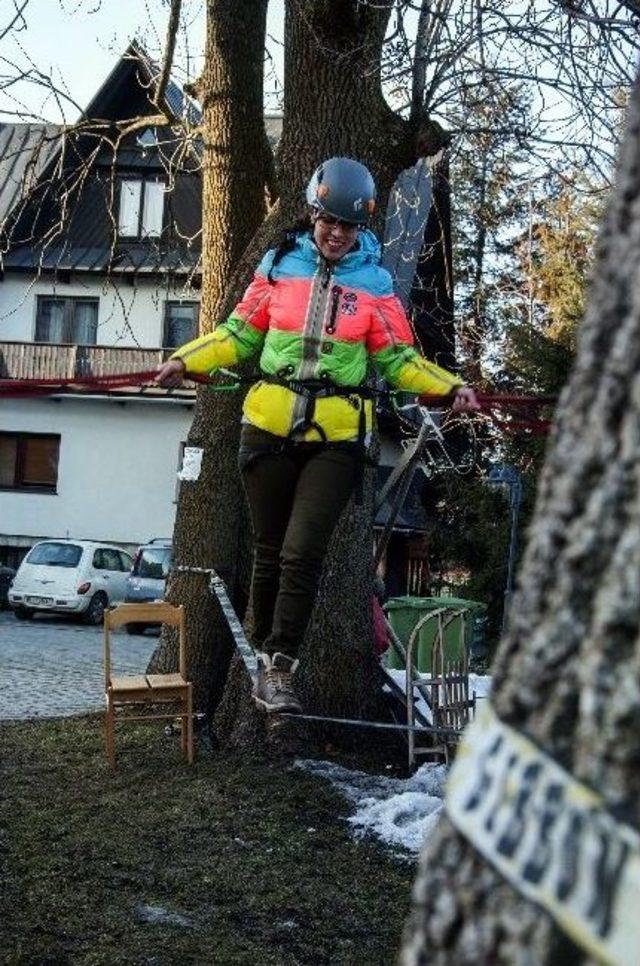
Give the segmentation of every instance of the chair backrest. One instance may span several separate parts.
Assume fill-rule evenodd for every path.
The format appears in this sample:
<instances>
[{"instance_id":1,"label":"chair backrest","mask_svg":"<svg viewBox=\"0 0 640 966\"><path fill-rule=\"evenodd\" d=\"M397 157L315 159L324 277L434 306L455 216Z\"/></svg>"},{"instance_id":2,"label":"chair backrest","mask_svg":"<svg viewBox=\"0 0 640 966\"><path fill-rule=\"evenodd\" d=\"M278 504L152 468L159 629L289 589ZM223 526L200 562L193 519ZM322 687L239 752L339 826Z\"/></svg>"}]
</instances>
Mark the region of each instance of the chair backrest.
<instances>
[{"instance_id":1,"label":"chair backrest","mask_svg":"<svg viewBox=\"0 0 640 966\"><path fill-rule=\"evenodd\" d=\"M179 638L179 666L180 674L186 679L187 674L184 617L184 607L180 605L173 605L163 601L143 603L122 603L111 609L106 610L104 616L104 654L105 690L109 687L111 672L111 658L110 635L111 630L126 624L145 623L143 624L159 623L177 627Z\"/></svg>"}]
</instances>

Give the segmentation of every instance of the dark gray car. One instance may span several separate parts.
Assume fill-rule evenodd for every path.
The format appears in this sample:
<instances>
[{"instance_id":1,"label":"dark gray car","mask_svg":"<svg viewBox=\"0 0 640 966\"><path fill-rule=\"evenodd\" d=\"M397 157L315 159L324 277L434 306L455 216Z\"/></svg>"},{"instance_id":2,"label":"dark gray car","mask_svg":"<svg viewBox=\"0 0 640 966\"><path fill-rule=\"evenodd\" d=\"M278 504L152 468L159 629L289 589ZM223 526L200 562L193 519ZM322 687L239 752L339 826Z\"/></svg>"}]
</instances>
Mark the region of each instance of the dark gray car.
<instances>
[{"instance_id":1,"label":"dark gray car","mask_svg":"<svg viewBox=\"0 0 640 966\"><path fill-rule=\"evenodd\" d=\"M172 556L171 540L167 538L155 538L144 545L140 546L135 556L133 566L126 583L126 602L137 603L163 599L166 585L166 580L171 566ZM127 626L127 631L132 634L144 632L145 625L137 624Z\"/></svg>"},{"instance_id":2,"label":"dark gray car","mask_svg":"<svg viewBox=\"0 0 640 966\"><path fill-rule=\"evenodd\" d=\"M8 606L8 590L16 573L14 569L8 566L0 565L0 609L4 608Z\"/></svg>"}]
</instances>

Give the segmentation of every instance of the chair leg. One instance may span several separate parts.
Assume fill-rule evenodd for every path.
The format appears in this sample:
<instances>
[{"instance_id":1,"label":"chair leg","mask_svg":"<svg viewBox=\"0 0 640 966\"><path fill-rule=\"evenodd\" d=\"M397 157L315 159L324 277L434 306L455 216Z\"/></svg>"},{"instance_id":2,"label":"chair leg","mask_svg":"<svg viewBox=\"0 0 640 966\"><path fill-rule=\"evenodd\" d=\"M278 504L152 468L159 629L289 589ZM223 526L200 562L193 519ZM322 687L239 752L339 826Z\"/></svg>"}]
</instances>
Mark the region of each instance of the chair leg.
<instances>
[{"instance_id":1,"label":"chair leg","mask_svg":"<svg viewBox=\"0 0 640 966\"><path fill-rule=\"evenodd\" d=\"M183 699L184 708L181 716L181 751L184 757L187 757L188 751L188 716L187 712L188 706L188 701L186 693Z\"/></svg>"},{"instance_id":2,"label":"chair leg","mask_svg":"<svg viewBox=\"0 0 640 966\"><path fill-rule=\"evenodd\" d=\"M107 706L105 726L106 746L106 751L108 762L111 768L115 770L115 738L114 734L115 726L115 718L112 695L110 689L107 693Z\"/></svg>"},{"instance_id":3,"label":"chair leg","mask_svg":"<svg viewBox=\"0 0 640 966\"><path fill-rule=\"evenodd\" d=\"M192 684L189 682L187 689L187 754L188 762L191 766L193 762L193 724L192 691Z\"/></svg>"}]
</instances>

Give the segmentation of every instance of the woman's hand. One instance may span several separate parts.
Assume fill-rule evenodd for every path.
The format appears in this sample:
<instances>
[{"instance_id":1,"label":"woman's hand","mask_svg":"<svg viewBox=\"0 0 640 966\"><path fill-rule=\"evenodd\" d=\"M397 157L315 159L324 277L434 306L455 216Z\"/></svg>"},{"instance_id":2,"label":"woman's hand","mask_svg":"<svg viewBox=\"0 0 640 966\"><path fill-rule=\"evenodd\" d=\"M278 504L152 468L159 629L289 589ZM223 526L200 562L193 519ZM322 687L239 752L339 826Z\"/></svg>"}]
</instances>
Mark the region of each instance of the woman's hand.
<instances>
[{"instance_id":1,"label":"woman's hand","mask_svg":"<svg viewBox=\"0 0 640 966\"><path fill-rule=\"evenodd\" d=\"M158 385L164 388L177 388L182 385L186 369L185 364L179 359L170 359L159 368L154 378L154 382Z\"/></svg>"},{"instance_id":2,"label":"woman's hand","mask_svg":"<svg viewBox=\"0 0 640 966\"><path fill-rule=\"evenodd\" d=\"M452 410L456 412L463 412L476 411L481 408L474 389L468 386L461 386L456 390L454 400L452 406Z\"/></svg>"}]
</instances>

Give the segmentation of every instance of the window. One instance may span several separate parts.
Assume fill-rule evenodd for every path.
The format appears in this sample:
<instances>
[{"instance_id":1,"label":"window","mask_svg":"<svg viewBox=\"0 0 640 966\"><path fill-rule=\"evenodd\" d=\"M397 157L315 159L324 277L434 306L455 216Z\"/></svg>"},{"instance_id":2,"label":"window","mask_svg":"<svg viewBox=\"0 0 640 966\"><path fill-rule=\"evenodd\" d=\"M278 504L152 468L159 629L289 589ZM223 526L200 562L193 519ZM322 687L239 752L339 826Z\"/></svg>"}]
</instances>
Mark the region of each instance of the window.
<instances>
[{"instance_id":1,"label":"window","mask_svg":"<svg viewBox=\"0 0 640 966\"><path fill-rule=\"evenodd\" d=\"M158 142L157 131L155 127L151 127L143 130L136 139L138 144L144 149L158 147Z\"/></svg>"},{"instance_id":2,"label":"window","mask_svg":"<svg viewBox=\"0 0 640 966\"><path fill-rule=\"evenodd\" d=\"M153 548L147 547L142 549L136 561L135 570L135 575L141 578L166 579L171 565L172 551L170 547Z\"/></svg>"},{"instance_id":3,"label":"window","mask_svg":"<svg viewBox=\"0 0 640 966\"><path fill-rule=\"evenodd\" d=\"M36 331L35 337L37 342L95 345L97 340L98 314L99 299L47 296L39 296L37 302Z\"/></svg>"},{"instance_id":4,"label":"window","mask_svg":"<svg viewBox=\"0 0 640 966\"><path fill-rule=\"evenodd\" d=\"M133 563L132 557L126 553L122 551L118 551L119 556L121 565L121 570L124 572L128 572L131 570Z\"/></svg>"},{"instance_id":5,"label":"window","mask_svg":"<svg viewBox=\"0 0 640 966\"><path fill-rule=\"evenodd\" d=\"M110 548L99 548L94 553L93 562L93 566L95 570L122 571L120 554L117 550Z\"/></svg>"},{"instance_id":6,"label":"window","mask_svg":"<svg viewBox=\"0 0 640 966\"><path fill-rule=\"evenodd\" d=\"M0 489L17 489L56 493L60 435L42 435L26 433L0 433Z\"/></svg>"},{"instance_id":7,"label":"window","mask_svg":"<svg viewBox=\"0 0 640 966\"><path fill-rule=\"evenodd\" d=\"M166 303L165 320L164 346L170 348L176 348L193 339L197 334L199 311L199 302L186 302L170 301Z\"/></svg>"},{"instance_id":8,"label":"window","mask_svg":"<svg viewBox=\"0 0 640 966\"><path fill-rule=\"evenodd\" d=\"M163 228L164 214L165 186L161 180L123 179L120 183L118 230L120 236L129 238L160 237Z\"/></svg>"},{"instance_id":9,"label":"window","mask_svg":"<svg viewBox=\"0 0 640 966\"><path fill-rule=\"evenodd\" d=\"M52 543L42 543L35 546L26 558L27 563L35 565L42 565L54 567L76 568L80 561L82 554L82 547L77 545L50 542Z\"/></svg>"}]
</instances>

